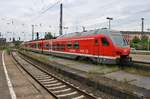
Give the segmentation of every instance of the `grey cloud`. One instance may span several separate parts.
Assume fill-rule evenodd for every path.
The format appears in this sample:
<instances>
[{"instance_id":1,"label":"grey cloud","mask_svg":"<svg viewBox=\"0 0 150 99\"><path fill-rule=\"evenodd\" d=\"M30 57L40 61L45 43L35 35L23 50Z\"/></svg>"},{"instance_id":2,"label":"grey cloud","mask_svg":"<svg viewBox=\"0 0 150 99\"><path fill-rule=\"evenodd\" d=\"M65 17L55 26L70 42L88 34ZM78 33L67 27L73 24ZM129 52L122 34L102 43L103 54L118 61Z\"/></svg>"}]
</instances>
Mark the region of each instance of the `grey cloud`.
<instances>
[{"instance_id":1,"label":"grey cloud","mask_svg":"<svg viewBox=\"0 0 150 99\"><path fill-rule=\"evenodd\" d=\"M144 0L64 0L63 5L64 3L64 26L68 26L69 27L68 32L73 32L77 30L81 31L81 26L84 26L83 25L87 27L87 29L93 29L103 27L107 27L108 25L108 20L105 20L107 16L115 18L112 22L112 26L114 29L123 30L140 30L140 25L141 19L139 18L144 17L145 19L145 24L146 28L145 29L149 27L150 25L150 20L149 15L150 9L149 4L150 6L150 0L142 1ZM22 23L27 24L28 24L28 28L25 29L26 32L27 30L30 34L31 32L31 24L40 24L40 23L44 24L41 30L42 31L47 30L45 31L51 30L45 27L51 25L53 28L50 29L54 32L58 32L59 20L59 5L57 5L53 8L49 9L41 15L39 14L43 11L55 3L56 3L56 0L0 0L0 4L1 8L0 7L1 18L5 17L14 18L18 26L15 27L19 27ZM18 32L22 32L22 28L21 27L17 29Z\"/></svg>"}]
</instances>

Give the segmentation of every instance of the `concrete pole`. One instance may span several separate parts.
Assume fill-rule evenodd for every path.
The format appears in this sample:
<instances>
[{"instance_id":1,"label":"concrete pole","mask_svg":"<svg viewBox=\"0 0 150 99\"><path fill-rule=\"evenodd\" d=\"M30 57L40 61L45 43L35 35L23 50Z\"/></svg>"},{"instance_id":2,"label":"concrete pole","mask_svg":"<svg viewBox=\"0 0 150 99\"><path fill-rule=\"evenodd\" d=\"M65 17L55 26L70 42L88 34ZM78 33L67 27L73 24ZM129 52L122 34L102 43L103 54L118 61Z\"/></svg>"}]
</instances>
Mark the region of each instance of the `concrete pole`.
<instances>
[{"instance_id":1,"label":"concrete pole","mask_svg":"<svg viewBox=\"0 0 150 99\"><path fill-rule=\"evenodd\" d=\"M34 25L32 25L32 40L34 40Z\"/></svg>"},{"instance_id":2,"label":"concrete pole","mask_svg":"<svg viewBox=\"0 0 150 99\"><path fill-rule=\"evenodd\" d=\"M59 31L59 35L62 35L63 33L63 4L61 2L60 7L60 24L59 29L60 27Z\"/></svg>"},{"instance_id":3,"label":"concrete pole","mask_svg":"<svg viewBox=\"0 0 150 99\"><path fill-rule=\"evenodd\" d=\"M141 29L142 37L144 34L144 18L141 18L142 22Z\"/></svg>"}]
</instances>

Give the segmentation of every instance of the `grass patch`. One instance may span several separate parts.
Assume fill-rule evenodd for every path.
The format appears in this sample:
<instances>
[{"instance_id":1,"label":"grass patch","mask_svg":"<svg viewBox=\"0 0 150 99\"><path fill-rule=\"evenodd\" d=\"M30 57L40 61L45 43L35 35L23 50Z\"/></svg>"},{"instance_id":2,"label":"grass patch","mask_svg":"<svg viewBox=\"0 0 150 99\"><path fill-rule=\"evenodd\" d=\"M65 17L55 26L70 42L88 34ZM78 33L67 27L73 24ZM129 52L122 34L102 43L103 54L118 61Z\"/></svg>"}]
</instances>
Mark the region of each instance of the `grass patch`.
<instances>
[{"instance_id":1,"label":"grass patch","mask_svg":"<svg viewBox=\"0 0 150 99\"><path fill-rule=\"evenodd\" d=\"M12 48L9 47L5 48L5 49L8 55L10 55L12 50Z\"/></svg>"},{"instance_id":2,"label":"grass patch","mask_svg":"<svg viewBox=\"0 0 150 99\"><path fill-rule=\"evenodd\" d=\"M115 72L121 70L129 73L136 74L144 76L150 76L150 72L149 71L145 71L137 69L133 67L126 66L122 67L120 67L116 65L103 65L97 64L96 66L94 63L92 69L88 71L88 74L92 74L90 75L95 74L103 75L105 74ZM22 52L29 56L31 56L31 57L43 62L49 63L49 61L54 62L55 62L56 59L57 61L57 57L51 57L40 54L36 54L35 52L23 51ZM68 67L71 67L69 66L73 64L69 62L70 63L66 63L66 65L63 65ZM80 62L80 61L76 61L77 63ZM81 63L85 63L86 62L82 62L81 60ZM60 61L62 61L61 59ZM8 51L9 53L9 50ZM92 66L92 63L91 64Z\"/></svg>"},{"instance_id":3,"label":"grass patch","mask_svg":"<svg viewBox=\"0 0 150 99\"><path fill-rule=\"evenodd\" d=\"M112 66L100 65L102 66L96 65L98 66L94 66L92 69L92 70L89 71L89 73L94 74L99 74L103 75L109 73L115 72L121 69L117 66Z\"/></svg>"},{"instance_id":4,"label":"grass patch","mask_svg":"<svg viewBox=\"0 0 150 99\"><path fill-rule=\"evenodd\" d=\"M48 62L49 60L49 59L40 55L38 55L33 52L24 51L23 53L24 53L33 58L43 62Z\"/></svg>"},{"instance_id":5,"label":"grass patch","mask_svg":"<svg viewBox=\"0 0 150 99\"><path fill-rule=\"evenodd\" d=\"M128 72L133 74L137 74L143 76L150 76L150 72L148 71L141 70L131 67L126 67L122 69L123 71Z\"/></svg>"}]
</instances>

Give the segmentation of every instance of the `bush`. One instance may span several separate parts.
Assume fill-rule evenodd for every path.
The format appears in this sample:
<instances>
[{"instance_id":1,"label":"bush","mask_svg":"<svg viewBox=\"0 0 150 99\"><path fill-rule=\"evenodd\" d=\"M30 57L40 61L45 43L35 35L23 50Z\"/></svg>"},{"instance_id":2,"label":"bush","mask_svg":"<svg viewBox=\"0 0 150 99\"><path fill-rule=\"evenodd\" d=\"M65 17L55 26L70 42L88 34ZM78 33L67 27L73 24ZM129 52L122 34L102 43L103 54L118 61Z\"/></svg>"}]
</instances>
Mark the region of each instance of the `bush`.
<instances>
[{"instance_id":1,"label":"bush","mask_svg":"<svg viewBox=\"0 0 150 99\"><path fill-rule=\"evenodd\" d=\"M150 50L148 47L149 47L150 47L150 39L148 43L148 37L144 35L144 36L141 37L141 39L136 36L135 36L131 42L131 47L132 47L139 50L148 50L149 49ZM149 46L148 45L149 43Z\"/></svg>"}]
</instances>

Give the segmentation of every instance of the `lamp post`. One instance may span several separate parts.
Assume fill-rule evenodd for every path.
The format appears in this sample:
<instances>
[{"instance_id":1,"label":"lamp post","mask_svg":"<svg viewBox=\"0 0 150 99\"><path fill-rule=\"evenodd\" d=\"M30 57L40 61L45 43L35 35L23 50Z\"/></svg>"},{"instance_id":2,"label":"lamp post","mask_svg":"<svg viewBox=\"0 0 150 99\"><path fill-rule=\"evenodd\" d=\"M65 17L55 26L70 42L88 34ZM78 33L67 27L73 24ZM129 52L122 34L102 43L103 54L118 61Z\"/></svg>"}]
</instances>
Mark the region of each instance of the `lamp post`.
<instances>
[{"instance_id":1,"label":"lamp post","mask_svg":"<svg viewBox=\"0 0 150 99\"><path fill-rule=\"evenodd\" d=\"M150 36L148 34L148 52L150 49Z\"/></svg>"},{"instance_id":2,"label":"lamp post","mask_svg":"<svg viewBox=\"0 0 150 99\"><path fill-rule=\"evenodd\" d=\"M114 18L110 17L105 18L109 20L109 31L111 28L111 20L114 20L112 19Z\"/></svg>"}]
</instances>

